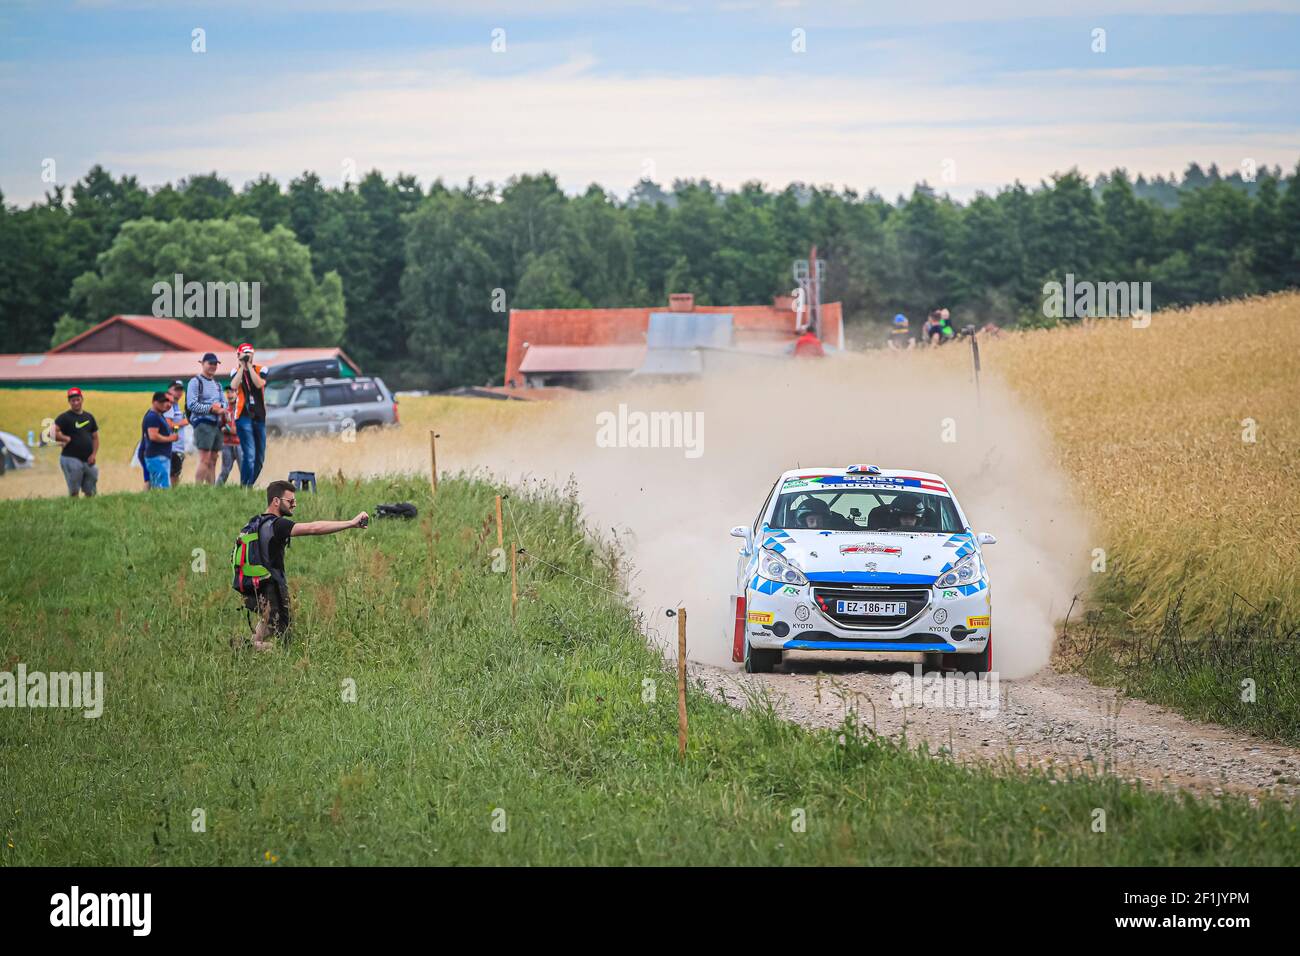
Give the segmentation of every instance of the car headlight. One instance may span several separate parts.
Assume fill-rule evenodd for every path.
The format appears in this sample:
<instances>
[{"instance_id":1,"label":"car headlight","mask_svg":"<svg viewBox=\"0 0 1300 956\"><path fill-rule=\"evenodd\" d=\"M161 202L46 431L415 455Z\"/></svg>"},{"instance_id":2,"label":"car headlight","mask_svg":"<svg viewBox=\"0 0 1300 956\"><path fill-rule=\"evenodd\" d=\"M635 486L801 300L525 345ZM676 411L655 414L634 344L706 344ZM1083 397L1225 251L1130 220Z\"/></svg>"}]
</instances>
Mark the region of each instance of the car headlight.
<instances>
[{"instance_id":1,"label":"car headlight","mask_svg":"<svg viewBox=\"0 0 1300 956\"><path fill-rule=\"evenodd\" d=\"M763 550L759 566L761 575L767 579L787 584L804 585L808 583L803 573L773 551Z\"/></svg>"},{"instance_id":2,"label":"car headlight","mask_svg":"<svg viewBox=\"0 0 1300 956\"><path fill-rule=\"evenodd\" d=\"M976 582L985 576L986 571L978 552L969 555L957 563L952 569L940 576L936 583L936 587L947 588Z\"/></svg>"}]
</instances>

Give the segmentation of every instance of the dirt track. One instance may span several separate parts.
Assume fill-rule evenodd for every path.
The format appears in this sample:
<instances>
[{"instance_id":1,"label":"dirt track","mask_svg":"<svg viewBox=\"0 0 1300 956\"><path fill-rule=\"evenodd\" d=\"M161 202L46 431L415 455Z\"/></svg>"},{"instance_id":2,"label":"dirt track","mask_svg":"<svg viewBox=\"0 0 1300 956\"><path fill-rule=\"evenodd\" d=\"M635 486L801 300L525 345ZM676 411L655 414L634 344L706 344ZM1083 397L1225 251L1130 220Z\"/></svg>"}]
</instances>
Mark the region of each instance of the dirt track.
<instances>
[{"instance_id":1,"label":"dirt track","mask_svg":"<svg viewBox=\"0 0 1300 956\"><path fill-rule=\"evenodd\" d=\"M932 750L951 750L957 759L1111 773L1160 788L1185 789L1204 794L1240 793L1255 798L1266 794L1293 801L1300 790L1300 750L1252 738L1220 726L1195 723L1165 709L1141 701L1120 697L1115 690L1096 686L1082 678L1045 669L1029 679L1000 682L996 698L985 698L985 707L925 706L937 697L921 697L922 706L898 706L904 694L918 689L913 682L905 690L891 676L900 669L911 671L911 664L824 661L790 661L779 674L755 675L692 663L690 673L715 695L736 706L749 706L749 695L767 693L780 716L810 727L839 727L849 707L858 713L860 726L892 738L905 734L915 745L925 739Z\"/></svg>"}]
</instances>

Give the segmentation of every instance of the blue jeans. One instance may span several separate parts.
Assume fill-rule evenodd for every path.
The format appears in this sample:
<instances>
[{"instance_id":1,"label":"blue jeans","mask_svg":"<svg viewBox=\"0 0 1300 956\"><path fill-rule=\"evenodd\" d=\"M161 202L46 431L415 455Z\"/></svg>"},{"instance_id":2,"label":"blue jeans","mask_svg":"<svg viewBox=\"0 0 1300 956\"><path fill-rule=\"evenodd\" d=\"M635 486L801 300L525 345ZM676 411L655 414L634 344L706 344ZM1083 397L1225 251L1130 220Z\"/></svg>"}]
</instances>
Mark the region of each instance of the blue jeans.
<instances>
[{"instance_id":1,"label":"blue jeans","mask_svg":"<svg viewBox=\"0 0 1300 956\"><path fill-rule=\"evenodd\" d=\"M167 489L171 487L170 476L170 456L146 457L145 464L150 489Z\"/></svg>"},{"instance_id":2,"label":"blue jeans","mask_svg":"<svg viewBox=\"0 0 1300 956\"><path fill-rule=\"evenodd\" d=\"M265 422L246 415L236 419L236 429L240 442L240 483L244 486L252 486L260 475L265 459Z\"/></svg>"}]
</instances>

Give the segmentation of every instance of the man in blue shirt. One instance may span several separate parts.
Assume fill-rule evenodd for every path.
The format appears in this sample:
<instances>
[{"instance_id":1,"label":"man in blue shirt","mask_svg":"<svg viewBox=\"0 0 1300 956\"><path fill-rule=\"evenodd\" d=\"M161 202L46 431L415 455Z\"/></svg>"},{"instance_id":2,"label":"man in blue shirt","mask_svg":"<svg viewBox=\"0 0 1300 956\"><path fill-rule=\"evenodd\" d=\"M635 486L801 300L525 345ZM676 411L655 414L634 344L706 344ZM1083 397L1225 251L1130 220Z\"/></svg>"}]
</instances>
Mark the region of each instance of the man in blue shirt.
<instances>
[{"instance_id":1,"label":"man in blue shirt","mask_svg":"<svg viewBox=\"0 0 1300 956\"><path fill-rule=\"evenodd\" d=\"M186 396L186 414L194 428L194 440L199 458L195 476L196 483L215 484L217 463L223 443L221 431L221 412L227 406L222 385L216 381L215 376L219 362L215 353L208 352L201 359L201 374L191 379L188 385Z\"/></svg>"},{"instance_id":2,"label":"man in blue shirt","mask_svg":"<svg viewBox=\"0 0 1300 956\"><path fill-rule=\"evenodd\" d=\"M142 419L141 432L140 457L143 463L150 489L170 489L171 448L179 436L172 429L165 415L172 403L168 392L154 392L152 398L152 406Z\"/></svg>"}]
</instances>

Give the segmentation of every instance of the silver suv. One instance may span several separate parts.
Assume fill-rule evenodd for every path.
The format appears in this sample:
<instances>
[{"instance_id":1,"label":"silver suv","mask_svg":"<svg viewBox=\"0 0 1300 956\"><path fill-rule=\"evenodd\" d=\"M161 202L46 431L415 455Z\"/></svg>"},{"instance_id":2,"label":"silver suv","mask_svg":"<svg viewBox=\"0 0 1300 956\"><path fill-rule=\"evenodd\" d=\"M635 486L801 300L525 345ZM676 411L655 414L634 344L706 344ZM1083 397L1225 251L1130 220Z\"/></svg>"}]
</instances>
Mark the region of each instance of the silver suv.
<instances>
[{"instance_id":1,"label":"silver suv","mask_svg":"<svg viewBox=\"0 0 1300 956\"><path fill-rule=\"evenodd\" d=\"M268 437L333 433L348 427L348 423L357 430L399 423L397 401L381 379L369 377L290 380L268 381L265 394L267 407L266 428Z\"/></svg>"}]
</instances>

